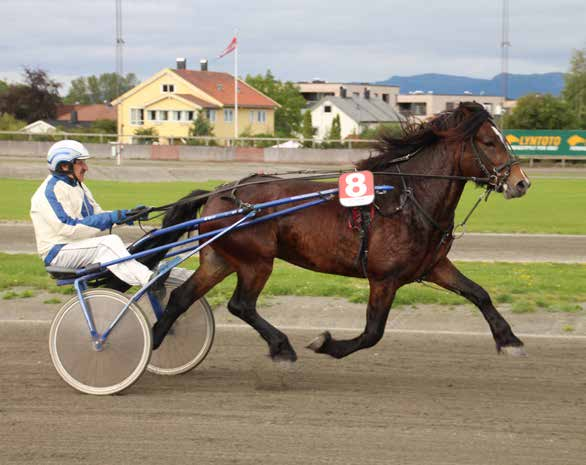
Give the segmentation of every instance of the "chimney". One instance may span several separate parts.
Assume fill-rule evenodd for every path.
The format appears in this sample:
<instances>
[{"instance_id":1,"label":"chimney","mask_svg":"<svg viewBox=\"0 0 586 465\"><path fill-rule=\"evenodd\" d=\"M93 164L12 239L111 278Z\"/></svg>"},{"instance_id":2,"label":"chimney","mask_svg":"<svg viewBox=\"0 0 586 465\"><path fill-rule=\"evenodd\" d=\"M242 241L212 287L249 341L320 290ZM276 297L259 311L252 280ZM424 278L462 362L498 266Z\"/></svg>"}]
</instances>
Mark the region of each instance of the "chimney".
<instances>
[{"instance_id":1,"label":"chimney","mask_svg":"<svg viewBox=\"0 0 586 465\"><path fill-rule=\"evenodd\" d=\"M362 95L365 97L363 98L368 100L370 97L370 93L369 89L365 87L364 90L364 94Z\"/></svg>"},{"instance_id":2,"label":"chimney","mask_svg":"<svg viewBox=\"0 0 586 465\"><path fill-rule=\"evenodd\" d=\"M201 71L208 71L208 61L207 59L203 59L201 60L200 61L200 65Z\"/></svg>"},{"instance_id":3,"label":"chimney","mask_svg":"<svg viewBox=\"0 0 586 465\"><path fill-rule=\"evenodd\" d=\"M342 86L341 85L339 90L340 94L340 97L343 98L347 98L347 89Z\"/></svg>"},{"instance_id":4,"label":"chimney","mask_svg":"<svg viewBox=\"0 0 586 465\"><path fill-rule=\"evenodd\" d=\"M177 70L185 70L186 68L186 59L184 58L177 58L176 61L176 66Z\"/></svg>"},{"instance_id":5,"label":"chimney","mask_svg":"<svg viewBox=\"0 0 586 465\"><path fill-rule=\"evenodd\" d=\"M71 111L70 116L70 122L74 124L78 123L78 113L75 109Z\"/></svg>"}]
</instances>

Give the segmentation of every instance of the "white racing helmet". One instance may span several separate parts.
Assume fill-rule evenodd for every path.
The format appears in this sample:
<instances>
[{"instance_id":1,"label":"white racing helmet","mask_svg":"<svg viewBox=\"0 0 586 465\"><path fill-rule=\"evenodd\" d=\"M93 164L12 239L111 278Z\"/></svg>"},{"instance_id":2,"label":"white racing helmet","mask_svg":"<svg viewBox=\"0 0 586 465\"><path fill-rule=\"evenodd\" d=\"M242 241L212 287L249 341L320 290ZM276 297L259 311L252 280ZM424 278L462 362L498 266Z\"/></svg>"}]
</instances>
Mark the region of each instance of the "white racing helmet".
<instances>
[{"instance_id":1,"label":"white racing helmet","mask_svg":"<svg viewBox=\"0 0 586 465\"><path fill-rule=\"evenodd\" d=\"M64 163L72 163L77 159L89 159L91 156L85 146L79 142L72 140L62 140L52 145L47 154L47 162L51 171L58 171L59 164Z\"/></svg>"}]
</instances>

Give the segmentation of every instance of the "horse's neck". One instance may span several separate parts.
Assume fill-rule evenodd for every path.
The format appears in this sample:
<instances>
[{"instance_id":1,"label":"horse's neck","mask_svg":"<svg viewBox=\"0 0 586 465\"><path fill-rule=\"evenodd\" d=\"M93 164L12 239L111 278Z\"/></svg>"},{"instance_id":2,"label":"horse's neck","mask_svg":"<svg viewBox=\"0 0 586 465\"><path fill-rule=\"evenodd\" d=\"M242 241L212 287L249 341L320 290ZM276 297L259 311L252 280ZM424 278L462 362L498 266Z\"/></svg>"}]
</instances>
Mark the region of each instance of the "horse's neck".
<instances>
[{"instance_id":1,"label":"horse's neck","mask_svg":"<svg viewBox=\"0 0 586 465\"><path fill-rule=\"evenodd\" d=\"M426 211L442 228L447 229L452 226L456 207L460 199L465 185L465 181L452 181L440 179L422 178L406 178L407 186L411 188L417 200ZM433 175L452 176L461 175L457 154L443 144L425 150L418 156L401 166L401 170L406 173L417 173Z\"/></svg>"}]
</instances>

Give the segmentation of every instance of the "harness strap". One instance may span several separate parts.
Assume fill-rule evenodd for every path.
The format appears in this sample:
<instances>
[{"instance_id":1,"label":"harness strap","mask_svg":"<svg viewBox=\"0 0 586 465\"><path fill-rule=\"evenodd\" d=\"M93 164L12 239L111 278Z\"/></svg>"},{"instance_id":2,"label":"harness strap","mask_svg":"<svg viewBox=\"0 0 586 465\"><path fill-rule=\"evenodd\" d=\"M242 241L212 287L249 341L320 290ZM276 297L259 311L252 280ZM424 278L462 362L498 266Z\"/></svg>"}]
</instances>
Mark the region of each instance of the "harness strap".
<instances>
[{"instance_id":1,"label":"harness strap","mask_svg":"<svg viewBox=\"0 0 586 465\"><path fill-rule=\"evenodd\" d=\"M359 251L355 261L356 267L360 262L361 269L364 277L367 277L368 255L368 244L370 229L372 224L372 220L374 216L375 208L373 204L369 206L355 207L350 210L351 217L348 222L349 228L359 231L360 243Z\"/></svg>"}]
</instances>

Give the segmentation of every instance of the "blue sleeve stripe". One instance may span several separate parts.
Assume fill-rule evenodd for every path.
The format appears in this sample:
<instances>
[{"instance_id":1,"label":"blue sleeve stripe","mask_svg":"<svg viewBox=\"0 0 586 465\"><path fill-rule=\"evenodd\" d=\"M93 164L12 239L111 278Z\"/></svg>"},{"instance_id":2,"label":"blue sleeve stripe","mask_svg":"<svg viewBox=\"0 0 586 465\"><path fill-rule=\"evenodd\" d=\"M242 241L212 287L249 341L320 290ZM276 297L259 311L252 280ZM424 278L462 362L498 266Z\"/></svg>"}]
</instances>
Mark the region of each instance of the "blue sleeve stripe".
<instances>
[{"instance_id":1,"label":"blue sleeve stripe","mask_svg":"<svg viewBox=\"0 0 586 465\"><path fill-rule=\"evenodd\" d=\"M63 207L56 197L54 190L56 184L60 179L53 177L47 184L45 191L45 195L53 211L61 223L72 226L80 224L96 228L102 231L112 226L112 221L110 213L102 213L100 214L87 216L82 219L75 219L69 216L65 211Z\"/></svg>"},{"instance_id":2,"label":"blue sleeve stripe","mask_svg":"<svg viewBox=\"0 0 586 465\"><path fill-rule=\"evenodd\" d=\"M49 266L53 260L64 246L66 244L57 244L51 248L44 260L45 266Z\"/></svg>"},{"instance_id":3,"label":"blue sleeve stripe","mask_svg":"<svg viewBox=\"0 0 586 465\"><path fill-rule=\"evenodd\" d=\"M91 216L94 215L94 208L86 194L84 192L84 201L83 201L81 213L83 217Z\"/></svg>"}]
</instances>

